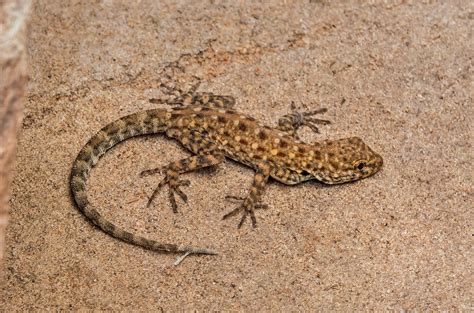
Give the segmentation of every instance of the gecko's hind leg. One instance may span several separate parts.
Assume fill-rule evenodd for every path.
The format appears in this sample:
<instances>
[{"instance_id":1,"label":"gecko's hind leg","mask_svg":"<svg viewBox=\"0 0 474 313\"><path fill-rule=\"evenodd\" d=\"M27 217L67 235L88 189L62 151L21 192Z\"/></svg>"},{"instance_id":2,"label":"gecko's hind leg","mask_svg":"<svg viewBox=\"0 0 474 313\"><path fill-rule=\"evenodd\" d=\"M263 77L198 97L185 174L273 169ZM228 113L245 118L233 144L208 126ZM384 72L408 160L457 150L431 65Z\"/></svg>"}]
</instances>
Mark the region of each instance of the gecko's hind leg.
<instances>
[{"instance_id":1,"label":"gecko's hind leg","mask_svg":"<svg viewBox=\"0 0 474 313\"><path fill-rule=\"evenodd\" d=\"M164 102L169 105L180 106L202 106L212 108L230 109L234 107L236 101L234 97L226 95L219 95L209 92L195 92L200 84L200 82L191 87L187 92L183 92L179 90L180 95L171 100Z\"/></svg>"},{"instance_id":2,"label":"gecko's hind leg","mask_svg":"<svg viewBox=\"0 0 474 313\"><path fill-rule=\"evenodd\" d=\"M234 97L226 95L219 95L209 92L196 92L201 83L200 80L187 90L183 90L177 87L171 87L161 83L161 87L165 89L164 94L171 97L170 99L151 98L150 101L154 103L163 103L169 105L181 107L186 106L201 106L220 109L232 109L236 102Z\"/></svg>"},{"instance_id":3,"label":"gecko's hind leg","mask_svg":"<svg viewBox=\"0 0 474 313\"><path fill-rule=\"evenodd\" d=\"M298 138L297 131L301 126L306 126L310 128L314 133L319 133L319 129L317 125L326 125L332 123L328 120L318 119L311 116L324 113L328 110L325 108L323 108L310 111L298 111L292 102L292 112L283 116L278 120L278 124L277 128L287 133L295 138Z\"/></svg>"},{"instance_id":4,"label":"gecko's hind leg","mask_svg":"<svg viewBox=\"0 0 474 313\"><path fill-rule=\"evenodd\" d=\"M232 96L222 95L218 95L208 92L202 92L198 93L188 93L179 98L171 103L169 103L173 105L184 106L200 106L219 109L231 109L235 104L235 100Z\"/></svg>"},{"instance_id":5,"label":"gecko's hind leg","mask_svg":"<svg viewBox=\"0 0 474 313\"><path fill-rule=\"evenodd\" d=\"M177 214L177 205L175 195L176 193L185 203L187 200L187 196L179 187L191 185L189 180L180 180L179 178L180 174L196 170L202 168L207 167L221 163L224 159L224 155L219 152L215 152L215 153L203 155L197 155L170 163L167 167L143 171L140 175L143 177L164 171L165 173L165 177L159 184L149 198L147 205L148 207L150 205L163 185L168 185L169 188L168 193L173 212Z\"/></svg>"}]
</instances>

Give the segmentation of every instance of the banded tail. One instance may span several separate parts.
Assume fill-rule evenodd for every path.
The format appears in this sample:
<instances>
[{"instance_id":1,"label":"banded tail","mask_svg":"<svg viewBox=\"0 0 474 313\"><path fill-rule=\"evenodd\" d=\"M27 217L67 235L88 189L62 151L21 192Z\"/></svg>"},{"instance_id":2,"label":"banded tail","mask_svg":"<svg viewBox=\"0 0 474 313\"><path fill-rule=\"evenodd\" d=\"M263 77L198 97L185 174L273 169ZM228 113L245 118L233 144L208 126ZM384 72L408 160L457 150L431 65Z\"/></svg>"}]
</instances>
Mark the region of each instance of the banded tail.
<instances>
[{"instance_id":1,"label":"banded tail","mask_svg":"<svg viewBox=\"0 0 474 313\"><path fill-rule=\"evenodd\" d=\"M70 180L70 186L73 197L80 211L97 226L106 233L120 240L149 250L173 253L185 253L174 262L177 266L188 254L204 254L213 255L217 254L215 251L204 248L198 248L158 242L129 232L117 226L105 219L93 205L89 202L86 191L86 186L90 171L100 158L104 154L115 145L127 139L135 136L160 133L165 132L166 128L167 110L154 109L140 112L123 117L109 124L103 128L89 140L87 144L82 148L74 162L71 173Z\"/></svg>"}]
</instances>

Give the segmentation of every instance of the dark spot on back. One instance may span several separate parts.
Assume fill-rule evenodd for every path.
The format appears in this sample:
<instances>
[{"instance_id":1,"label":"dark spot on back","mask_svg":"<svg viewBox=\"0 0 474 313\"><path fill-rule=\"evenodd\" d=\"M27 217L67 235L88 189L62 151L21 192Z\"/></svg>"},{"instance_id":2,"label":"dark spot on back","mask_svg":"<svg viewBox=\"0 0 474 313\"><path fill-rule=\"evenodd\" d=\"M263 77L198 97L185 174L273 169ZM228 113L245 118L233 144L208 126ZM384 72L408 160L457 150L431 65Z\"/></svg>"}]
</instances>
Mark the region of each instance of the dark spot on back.
<instances>
[{"instance_id":1,"label":"dark spot on back","mask_svg":"<svg viewBox=\"0 0 474 313\"><path fill-rule=\"evenodd\" d=\"M268 136L265 131L261 130L258 134L258 138L262 140L264 140L268 138Z\"/></svg>"},{"instance_id":2,"label":"dark spot on back","mask_svg":"<svg viewBox=\"0 0 474 313\"><path fill-rule=\"evenodd\" d=\"M282 152L278 152L277 155L278 156L282 158L286 157L287 155L286 154Z\"/></svg>"},{"instance_id":3,"label":"dark spot on back","mask_svg":"<svg viewBox=\"0 0 474 313\"><path fill-rule=\"evenodd\" d=\"M223 116L219 115L217 119L219 120L217 121L221 123L225 123L227 122L227 118Z\"/></svg>"},{"instance_id":4,"label":"dark spot on back","mask_svg":"<svg viewBox=\"0 0 474 313\"><path fill-rule=\"evenodd\" d=\"M288 142L285 140L281 140L280 145L281 148L285 148L288 147Z\"/></svg>"},{"instance_id":5,"label":"dark spot on back","mask_svg":"<svg viewBox=\"0 0 474 313\"><path fill-rule=\"evenodd\" d=\"M333 161L334 160L329 160L329 162L336 170L339 169L339 164L338 163Z\"/></svg>"},{"instance_id":6,"label":"dark spot on back","mask_svg":"<svg viewBox=\"0 0 474 313\"><path fill-rule=\"evenodd\" d=\"M245 131L247 130L247 125L245 123L241 122L240 121L238 128L240 129L238 130Z\"/></svg>"},{"instance_id":7,"label":"dark spot on back","mask_svg":"<svg viewBox=\"0 0 474 313\"><path fill-rule=\"evenodd\" d=\"M200 155L199 157L198 155L198 162L199 164L203 164L208 163L207 161L207 157L205 156Z\"/></svg>"},{"instance_id":8,"label":"dark spot on back","mask_svg":"<svg viewBox=\"0 0 474 313\"><path fill-rule=\"evenodd\" d=\"M241 144L244 145L248 145L248 141L247 140L242 138L240 141Z\"/></svg>"}]
</instances>

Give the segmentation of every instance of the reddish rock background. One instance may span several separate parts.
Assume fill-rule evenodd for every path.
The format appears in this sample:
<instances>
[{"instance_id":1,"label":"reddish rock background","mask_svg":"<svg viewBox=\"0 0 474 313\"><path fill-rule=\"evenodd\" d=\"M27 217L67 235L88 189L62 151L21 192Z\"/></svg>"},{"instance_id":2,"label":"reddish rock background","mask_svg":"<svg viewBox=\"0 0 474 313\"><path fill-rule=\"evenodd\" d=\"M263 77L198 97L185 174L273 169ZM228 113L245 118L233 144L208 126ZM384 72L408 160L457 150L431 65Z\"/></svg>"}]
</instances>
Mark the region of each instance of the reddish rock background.
<instances>
[{"instance_id":1,"label":"reddish rock background","mask_svg":"<svg viewBox=\"0 0 474 313\"><path fill-rule=\"evenodd\" d=\"M29 11L30 1L18 1L0 1L0 263L3 263L5 244L5 234L8 221L8 202L10 198L10 184L12 179L14 158L17 144L17 135L20 128L22 115L23 102L26 89L27 76L26 69L26 47L25 47L27 24L29 16Z\"/></svg>"}]
</instances>

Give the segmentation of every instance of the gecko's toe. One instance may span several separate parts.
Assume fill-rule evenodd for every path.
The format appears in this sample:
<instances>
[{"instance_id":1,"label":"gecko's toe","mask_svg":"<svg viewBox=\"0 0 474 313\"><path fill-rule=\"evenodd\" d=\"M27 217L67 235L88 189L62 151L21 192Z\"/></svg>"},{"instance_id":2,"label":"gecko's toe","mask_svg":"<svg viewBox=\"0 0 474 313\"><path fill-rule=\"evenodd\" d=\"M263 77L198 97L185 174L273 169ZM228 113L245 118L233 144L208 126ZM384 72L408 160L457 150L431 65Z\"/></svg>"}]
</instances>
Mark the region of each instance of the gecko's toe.
<instances>
[{"instance_id":1,"label":"gecko's toe","mask_svg":"<svg viewBox=\"0 0 474 313\"><path fill-rule=\"evenodd\" d=\"M242 212L242 216L240 221L237 227L240 229L245 222L249 214L251 219L253 229L257 224L255 215L254 210L257 209L267 209L268 205L260 203L246 202L244 198L233 196L226 196L226 200L227 200L233 203L239 204L239 206L234 209L223 216L223 220Z\"/></svg>"},{"instance_id":2,"label":"gecko's toe","mask_svg":"<svg viewBox=\"0 0 474 313\"><path fill-rule=\"evenodd\" d=\"M256 218L254 212L254 210L249 210L245 209L242 215L242 217L237 227L239 230L245 222L248 216L250 215L251 220L252 224L252 228L256 228L257 223L256 222Z\"/></svg>"},{"instance_id":3,"label":"gecko's toe","mask_svg":"<svg viewBox=\"0 0 474 313\"><path fill-rule=\"evenodd\" d=\"M240 221L237 227L239 229L241 228L247 218L248 214L248 212L244 212Z\"/></svg>"},{"instance_id":4,"label":"gecko's toe","mask_svg":"<svg viewBox=\"0 0 474 313\"><path fill-rule=\"evenodd\" d=\"M243 208L244 207L240 206L238 207L224 215L222 219L224 220L230 217L235 215L243 209Z\"/></svg>"},{"instance_id":5,"label":"gecko's toe","mask_svg":"<svg viewBox=\"0 0 474 313\"><path fill-rule=\"evenodd\" d=\"M155 169L150 169L142 171L139 175L140 177L144 177L152 175L159 173L161 173L163 169L164 168L153 168Z\"/></svg>"},{"instance_id":6,"label":"gecko's toe","mask_svg":"<svg viewBox=\"0 0 474 313\"><path fill-rule=\"evenodd\" d=\"M187 202L188 198L187 196L179 187L175 187L173 190L173 192L179 195L181 199L185 202Z\"/></svg>"},{"instance_id":7,"label":"gecko's toe","mask_svg":"<svg viewBox=\"0 0 474 313\"><path fill-rule=\"evenodd\" d=\"M190 186L190 180L181 180L178 182L179 186Z\"/></svg>"},{"instance_id":8,"label":"gecko's toe","mask_svg":"<svg viewBox=\"0 0 474 313\"><path fill-rule=\"evenodd\" d=\"M168 194L169 201L173 212L176 213L178 212L178 206L175 197L175 193L186 203L188 199L187 195L179 188L182 186L190 186L190 180L178 180L172 176L168 175L162 179L149 198L146 207L150 207L151 204L157 195L159 191L164 185L168 185L169 189ZM144 171L146 172L150 172L155 170ZM144 175L150 175L152 174L146 173Z\"/></svg>"},{"instance_id":9,"label":"gecko's toe","mask_svg":"<svg viewBox=\"0 0 474 313\"><path fill-rule=\"evenodd\" d=\"M226 200L232 203L242 205L242 204L245 199L246 198L235 196L226 195L225 198ZM254 204L254 209L268 209L269 207L268 205L260 202Z\"/></svg>"}]
</instances>

